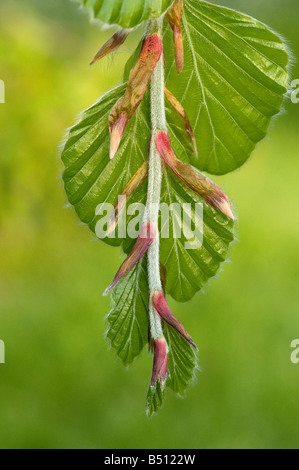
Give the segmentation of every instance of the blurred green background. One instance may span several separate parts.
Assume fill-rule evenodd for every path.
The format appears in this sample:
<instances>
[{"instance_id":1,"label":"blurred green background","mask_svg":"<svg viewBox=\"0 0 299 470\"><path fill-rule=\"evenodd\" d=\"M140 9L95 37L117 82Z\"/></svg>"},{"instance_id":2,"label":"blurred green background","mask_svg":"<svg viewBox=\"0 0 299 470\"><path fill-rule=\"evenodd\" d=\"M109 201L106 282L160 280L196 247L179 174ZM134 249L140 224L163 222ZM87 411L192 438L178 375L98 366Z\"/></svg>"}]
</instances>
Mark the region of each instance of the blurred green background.
<instances>
[{"instance_id":1,"label":"blurred green background","mask_svg":"<svg viewBox=\"0 0 299 470\"><path fill-rule=\"evenodd\" d=\"M120 252L95 240L86 228L80 226L73 210L65 207L66 201L60 178L62 167L57 149L63 137L64 129L73 124L78 113L90 105L104 92L120 80L122 68L137 40L133 35L117 54L90 68L89 61L111 32L101 30L70 0L0 0L0 78L6 83L6 104L0 104L1 131L0 136L1 167L0 178L0 338L6 343L6 365L0 365L0 448L299 448L299 365L290 363L291 341L299 336L299 134L298 129L299 107L287 100L284 113L276 120L267 139L260 145L248 164L235 173L217 179L233 200L238 217L238 239L220 276L188 304L174 306L199 346L202 372L184 400L180 400L169 390L165 405L158 416L150 420L145 417L144 408L152 361L146 350L129 370L125 370L105 341L105 319L111 302L101 295L120 263ZM294 57L299 57L299 0L224 0L217 3L244 11L269 24L287 38ZM292 76L299 79L299 65L293 60Z\"/></svg>"}]
</instances>

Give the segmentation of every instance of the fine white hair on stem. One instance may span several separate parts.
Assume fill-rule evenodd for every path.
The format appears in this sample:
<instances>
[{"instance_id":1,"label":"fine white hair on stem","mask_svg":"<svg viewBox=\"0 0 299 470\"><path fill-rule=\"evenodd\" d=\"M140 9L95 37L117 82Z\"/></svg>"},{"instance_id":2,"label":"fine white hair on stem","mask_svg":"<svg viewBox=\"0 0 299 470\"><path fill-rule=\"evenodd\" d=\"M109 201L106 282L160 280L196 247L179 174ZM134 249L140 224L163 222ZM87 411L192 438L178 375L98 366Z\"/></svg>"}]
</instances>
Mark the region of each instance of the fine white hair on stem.
<instances>
[{"instance_id":1,"label":"fine white hair on stem","mask_svg":"<svg viewBox=\"0 0 299 470\"><path fill-rule=\"evenodd\" d=\"M151 112L152 134L152 139L150 147L148 185L147 202L143 221L155 223L158 227L159 207L161 192L162 170L162 163L154 142L155 135L157 130L166 130L165 102L164 93L164 58L162 54L158 63L152 75L151 82ZM159 233L148 250L148 272L149 290L151 295L156 290L162 291L162 286L160 272L160 263L159 254L160 246ZM151 336L155 340L164 336L162 326L161 320L153 305L150 294L149 305L149 312ZM162 36L163 17L162 19L150 21L148 30L148 34L158 33Z\"/></svg>"}]
</instances>

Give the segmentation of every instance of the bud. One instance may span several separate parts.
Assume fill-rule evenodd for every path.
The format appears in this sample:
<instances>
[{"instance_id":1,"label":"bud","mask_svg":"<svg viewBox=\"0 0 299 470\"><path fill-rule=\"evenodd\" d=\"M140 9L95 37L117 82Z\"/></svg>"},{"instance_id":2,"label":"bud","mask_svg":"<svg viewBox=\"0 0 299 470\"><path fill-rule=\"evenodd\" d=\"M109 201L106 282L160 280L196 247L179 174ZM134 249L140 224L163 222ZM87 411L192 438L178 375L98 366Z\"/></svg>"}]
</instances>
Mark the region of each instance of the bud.
<instances>
[{"instance_id":1,"label":"bud","mask_svg":"<svg viewBox=\"0 0 299 470\"><path fill-rule=\"evenodd\" d=\"M115 229L121 216L123 210L126 202L126 198L128 197L144 182L148 175L148 161L146 161L139 169L127 185L121 195L117 204L114 209L114 212L111 217L108 225L107 236L109 236Z\"/></svg>"},{"instance_id":2,"label":"bud","mask_svg":"<svg viewBox=\"0 0 299 470\"><path fill-rule=\"evenodd\" d=\"M168 10L166 15L169 23L173 31L174 44L176 65L177 66L177 70L179 74L182 72L184 64L184 55L183 40L181 28L181 24L183 12L183 0L175 0L172 6Z\"/></svg>"},{"instance_id":3,"label":"bud","mask_svg":"<svg viewBox=\"0 0 299 470\"><path fill-rule=\"evenodd\" d=\"M113 158L118 148L121 139L128 122L134 114L141 103L147 88L148 83L155 68L161 56L163 49L163 43L161 37L157 34L152 34L146 38L143 42L142 48L137 62L131 71L129 77L126 90L124 96L120 98L112 110L109 119L111 138L111 145L110 158ZM120 116L124 116L121 119L121 124L118 123Z\"/></svg>"},{"instance_id":4,"label":"bud","mask_svg":"<svg viewBox=\"0 0 299 470\"><path fill-rule=\"evenodd\" d=\"M184 163L177 159L172 149L168 133L164 131L157 131L155 138L156 147L160 155L164 161L174 173L180 179L191 189L197 193L210 205L220 211L234 221L234 216L231 210L229 199L223 191L217 185L207 178L199 173L191 166Z\"/></svg>"},{"instance_id":5,"label":"bud","mask_svg":"<svg viewBox=\"0 0 299 470\"><path fill-rule=\"evenodd\" d=\"M168 348L165 339L162 337L154 341L154 360L152 376L151 381L151 386L154 386L159 378L164 386L168 372Z\"/></svg>"},{"instance_id":6,"label":"bud","mask_svg":"<svg viewBox=\"0 0 299 470\"><path fill-rule=\"evenodd\" d=\"M191 138L194 148L195 156L198 157L197 146L194 134L189 119L185 110L181 104L173 94L165 87L165 95L168 101L181 116L184 120L186 125L186 129L189 134L190 134Z\"/></svg>"},{"instance_id":7,"label":"bud","mask_svg":"<svg viewBox=\"0 0 299 470\"><path fill-rule=\"evenodd\" d=\"M124 132L128 122L128 117L126 113L121 113L110 128L110 159L112 159L115 155L118 149Z\"/></svg>"},{"instance_id":8,"label":"bud","mask_svg":"<svg viewBox=\"0 0 299 470\"><path fill-rule=\"evenodd\" d=\"M121 30L116 32L102 47L97 53L94 58L89 65L93 65L93 64L107 55L117 50L126 40L131 30L127 30L123 29Z\"/></svg>"},{"instance_id":9,"label":"bud","mask_svg":"<svg viewBox=\"0 0 299 470\"><path fill-rule=\"evenodd\" d=\"M161 318L167 323L178 331L196 350L197 348L196 344L193 341L191 337L187 332L184 327L174 315L171 310L167 303L163 293L157 290L153 292L152 299L153 305L155 309Z\"/></svg>"},{"instance_id":10,"label":"bud","mask_svg":"<svg viewBox=\"0 0 299 470\"><path fill-rule=\"evenodd\" d=\"M115 276L112 282L104 292L105 297L109 292L122 278L126 276L135 265L145 254L159 233L155 223L150 222L142 226L138 237L129 256L125 260L122 264Z\"/></svg>"}]
</instances>

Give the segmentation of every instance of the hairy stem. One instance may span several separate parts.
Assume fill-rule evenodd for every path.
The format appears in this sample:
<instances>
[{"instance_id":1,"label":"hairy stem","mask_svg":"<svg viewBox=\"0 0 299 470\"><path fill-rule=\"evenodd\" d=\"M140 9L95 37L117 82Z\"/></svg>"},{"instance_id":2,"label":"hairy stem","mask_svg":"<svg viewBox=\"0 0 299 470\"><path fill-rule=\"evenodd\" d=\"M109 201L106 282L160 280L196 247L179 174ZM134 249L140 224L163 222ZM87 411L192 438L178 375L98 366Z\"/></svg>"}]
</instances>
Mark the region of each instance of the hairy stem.
<instances>
[{"instance_id":1,"label":"hairy stem","mask_svg":"<svg viewBox=\"0 0 299 470\"><path fill-rule=\"evenodd\" d=\"M153 73L151 80L151 113L152 133L149 160L148 189L146 211L145 216L148 222L154 222L158 227L159 209L161 192L162 170L162 163L155 144L155 135L158 130L167 130L166 123L164 93L164 57L163 53ZM156 290L162 290L160 271L160 263L159 254L160 242L158 234L148 251L148 275L150 295L149 304L149 312L151 336L155 340L163 336L161 319L154 307L152 301L152 293ZM149 34L157 32L162 36L163 17L157 20L152 20L149 25Z\"/></svg>"}]
</instances>

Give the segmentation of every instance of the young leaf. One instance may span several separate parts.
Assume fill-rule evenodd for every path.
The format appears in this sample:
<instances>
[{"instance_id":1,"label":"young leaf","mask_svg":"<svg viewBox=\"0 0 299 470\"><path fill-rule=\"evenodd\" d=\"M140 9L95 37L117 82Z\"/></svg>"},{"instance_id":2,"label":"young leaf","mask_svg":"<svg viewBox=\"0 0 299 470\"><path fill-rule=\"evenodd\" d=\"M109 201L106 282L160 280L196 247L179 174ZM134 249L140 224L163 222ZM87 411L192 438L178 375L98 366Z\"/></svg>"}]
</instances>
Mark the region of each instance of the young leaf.
<instances>
[{"instance_id":1,"label":"young leaf","mask_svg":"<svg viewBox=\"0 0 299 470\"><path fill-rule=\"evenodd\" d=\"M165 386L163 387L160 382L161 381L157 381L154 386L150 386L148 392L146 402L146 413L148 417L151 417L156 414L163 405L165 400Z\"/></svg>"},{"instance_id":2,"label":"young leaf","mask_svg":"<svg viewBox=\"0 0 299 470\"><path fill-rule=\"evenodd\" d=\"M199 369L197 355L193 347L175 330L165 323L163 328L166 341L169 347L168 358L168 363L169 373L166 384L172 390L181 397L185 397L186 391L195 379L197 370ZM146 403L146 414L150 417L157 413L164 403L166 387L163 387L160 381L157 381L154 386L150 386L148 391Z\"/></svg>"},{"instance_id":3,"label":"young leaf","mask_svg":"<svg viewBox=\"0 0 299 470\"><path fill-rule=\"evenodd\" d=\"M116 24L124 28L131 28L146 20L157 18L163 14L171 4L173 0L76 0L82 3L85 7L92 10L95 18L96 18L107 24Z\"/></svg>"},{"instance_id":4,"label":"young leaf","mask_svg":"<svg viewBox=\"0 0 299 470\"><path fill-rule=\"evenodd\" d=\"M112 108L125 91L127 85L121 85L103 96L98 102L83 113L79 122L69 132L62 154L62 159L65 166L63 177L65 188L69 201L74 207L81 221L89 226L94 233L100 217L97 213L97 207L109 202L114 208L117 203L119 195L121 195L125 187L148 158L148 147L150 139L150 131L148 121L148 110L146 101L142 106L143 112L140 107L129 123L115 158L110 161L109 154L110 140L108 120ZM143 183L134 195L130 196L130 202L136 196L140 195L139 202L143 202L146 195L146 183ZM126 239L118 238L116 232L116 238L105 238L105 242L114 246L121 245Z\"/></svg>"},{"instance_id":5,"label":"young leaf","mask_svg":"<svg viewBox=\"0 0 299 470\"><path fill-rule=\"evenodd\" d=\"M191 299L197 291L201 289L211 277L215 276L222 262L226 259L229 246L234 238L233 230L234 222L223 214L204 202L200 196L189 188L176 176L170 170L165 168L163 172L162 193L162 202L169 207L175 203L173 215L169 217L169 229L170 237L161 238L160 258L167 271L166 290L175 300L183 302ZM203 234L195 232L193 243L195 249L188 249L185 244L189 241L184 233L188 234L188 230L184 225L184 218L177 212L176 207L180 207L184 204L190 204L190 219L195 221L195 203L203 204ZM183 236L176 238L174 235L176 226Z\"/></svg>"},{"instance_id":6,"label":"young leaf","mask_svg":"<svg viewBox=\"0 0 299 470\"><path fill-rule=\"evenodd\" d=\"M149 294L148 289L146 265L145 260L141 260L126 277L117 286L112 293L113 307L107 317L109 325L107 336L111 342L112 347L115 349L118 355L126 366L131 364L135 357L139 355L143 348L148 342L148 300Z\"/></svg>"},{"instance_id":7,"label":"young leaf","mask_svg":"<svg viewBox=\"0 0 299 470\"><path fill-rule=\"evenodd\" d=\"M103 96L97 103L82 114L80 122L71 129L62 154L65 170L63 177L69 201L73 204L81 220L94 231L100 216L96 215L96 208L104 202L109 202L114 207L125 186L148 157L148 147L150 139L149 104L148 93L140 107L129 123L115 158L110 161L109 154L110 139L108 125L109 112L126 88L121 85ZM169 219L170 237L161 239L160 257L166 272L166 291L179 301L187 301L218 271L221 262L225 260L230 242L233 240L233 221L203 201L198 194L191 190L165 166L163 170L162 195L162 203L170 204L175 203L203 204L203 241L196 249L186 250L185 243L189 240L183 235L181 239L174 238L174 222L171 213ZM109 325L107 335L113 347L125 365L129 365L139 354L148 340L148 300L149 296L146 267L146 256L125 278L121 280L113 292L113 306L107 318ZM170 375L166 385L182 396L194 376L197 368L196 355L191 346L174 330L164 325L165 337L169 347L169 365ZM149 390L147 401L147 414L152 415L164 402L165 391L158 383ZM148 182L144 181L140 187L130 196L129 202L145 202ZM105 238L106 243L123 246L124 252L129 252L135 240L117 238L113 239ZM194 210L192 209L189 217L194 219ZM184 119L181 128L185 128ZM132 221L129 216L127 222Z\"/></svg>"},{"instance_id":8,"label":"young leaf","mask_svg":"<svg viewBox=\"0 0 299 470\"><path fill-rule=\"evenodd\" d=\"M166 340L169 346L169 359L168 364L170 373L167 382L167 386L180 396L184 397L187 389L195 378L198 367L198 358L196 352L192 346L187 342L182 337L176 330L165 324L164 327L164 332Z\"/></svg>"},{"instance_id":9,"label":"young leaf","mask_svg":"<svg viewBox=\"0 0 299 470\"><path fill-rule=\"evenodd\" d=\"M177 76L172 41L172 31L165 21L164 41L166 62L166 86L176 97L187 112L197 142L198 158L193 154L189 155L192 164L201 170L207 171L212 174L224 174L241 166L249 157L258 142L265 137L272 117L280 111L287 88L288 75L287 71L288 55L283 41L266 26L258 21L244 14L203 1L185 0L182 24L184 43L185 66L180 76ZM181 132L173 128L178 140L181 140Z\"/></svg>"},{"instance_id":10,"label":"young leaf","mask_svg":"<svg viewBox=\"0 0 299 470\"><path fill-rule=\"evenodd\" d=\"M123 84L103 96L97 103L82 114L80 121L69 132L62 155L65 168L63 177L67 196L82 221L98 234L98 224L105 223L109 233L103 241L112 245L120 245L128 256L113 281L113 306L107 318L109 325L107 337L125 365L129 365L149 341L154 351L153 372L147 399L147 413L150 417L163 405L166 385L182 397L194 377L198 366L193 341L177 317L173 314L164 297L167 293L180 302L188 300L215 274L227 256L229 246L233 239L234 218L228 198L221 189L194 168L217 174L224 174L242 165L266 133L272 116L279 112L287 85L287 53L281 40L264 25L246 15L199 0L177 0L167 14L170 26L164 25L166 84L164 78L161 37L163 20L150 22L147 35L126 65ZM114 23L129 29L147 19L160 16L173 1L79 0L88 8L92 8L96 17L107 23ZM147 203L142 227L155 227L154 236L142 237L143 229L137 230L135 239L118 231L123 212L123 203L117 198L126 193L130 202ZM98 53L97 57L120 44L117 36ZM159 39L159 54L153 62L149 62L156 45L151 38ZM106 222L102 212L105 202L113 209ZM133 212L126 219L125 228L137 223ZM133 101L132 112L127 113L127 103L136 91L137 100ZM160 200L160 217L158 225L158 209L151 206ZM173 52L171 27L174 33L175 47ZM147 79L134 81L135 75ZM147 53L140 55L142 44ZM147 87L151 79L151 95ZM168 100L164 107L164 91Z\"/></svg>"}]
</instances>

